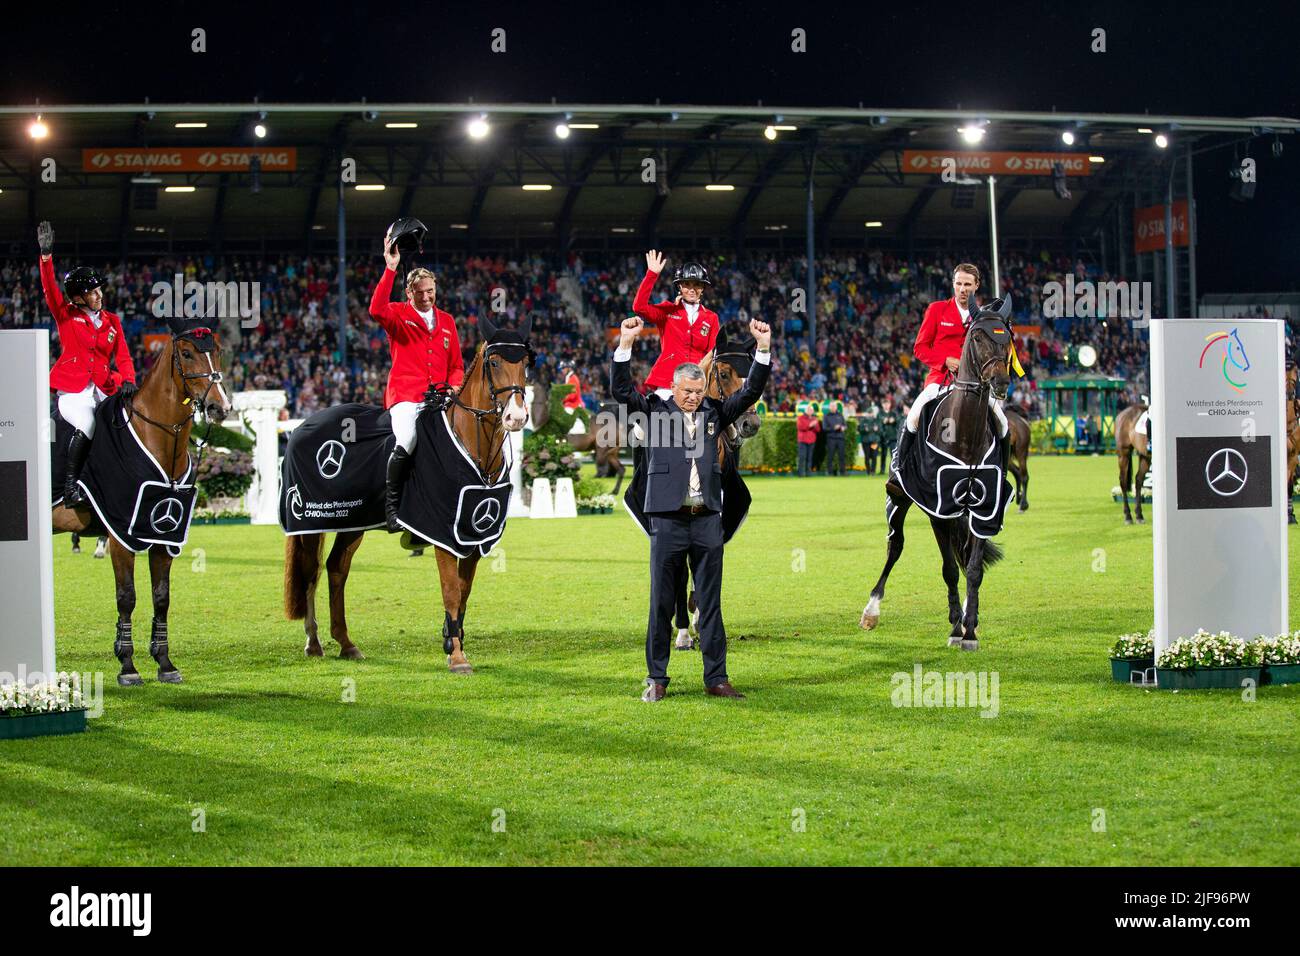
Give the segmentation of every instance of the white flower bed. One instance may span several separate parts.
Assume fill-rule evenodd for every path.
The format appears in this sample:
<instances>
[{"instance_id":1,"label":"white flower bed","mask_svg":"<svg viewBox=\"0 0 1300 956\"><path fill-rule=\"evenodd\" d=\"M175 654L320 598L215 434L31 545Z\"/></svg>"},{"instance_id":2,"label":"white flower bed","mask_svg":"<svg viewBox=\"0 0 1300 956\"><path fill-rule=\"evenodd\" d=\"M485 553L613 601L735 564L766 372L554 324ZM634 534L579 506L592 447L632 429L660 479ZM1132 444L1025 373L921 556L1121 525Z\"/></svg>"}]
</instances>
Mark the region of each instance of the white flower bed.
<instances>
[{"instance_id":1,"label":"white flower bed","mask_svg":"<svg viewBox=\"0 0 1300 956\"><path fill-rule=\"evenodd\" d=\"M0 685L0 717L21 716L31 714L51 713L85 709L79 673L59 672L53 681L38 682L30 686L17 682Z\"/></svg>"},{"instance_id":2,"label":"white flower bed","mask_svg":"<svg viewBox=\"0 0 1300 956\"><path fill-rule=\"evenodd\" d=\"M1162 652L1156 662L1160 669L1182 670L1198 668L1231 667L1257 667L1264 663L1264 648L1260 641L1246 642L1226 631L1211 634L1201 629L1190 637L1178 639Z\"/></svg>"},{"instance_id":3,"label":"white flower bed","mask_svg":"<svg viewBox=\"0 0 1300 956\"><path fill-rule=\"evenodd\" d=\"M1133 659L1133 658L1146 659L1154 657L1154 627L1146 633L1137 632L1120 636L1113 647L1110 656L1114 658Z\"/></svg>"}]
</instances>

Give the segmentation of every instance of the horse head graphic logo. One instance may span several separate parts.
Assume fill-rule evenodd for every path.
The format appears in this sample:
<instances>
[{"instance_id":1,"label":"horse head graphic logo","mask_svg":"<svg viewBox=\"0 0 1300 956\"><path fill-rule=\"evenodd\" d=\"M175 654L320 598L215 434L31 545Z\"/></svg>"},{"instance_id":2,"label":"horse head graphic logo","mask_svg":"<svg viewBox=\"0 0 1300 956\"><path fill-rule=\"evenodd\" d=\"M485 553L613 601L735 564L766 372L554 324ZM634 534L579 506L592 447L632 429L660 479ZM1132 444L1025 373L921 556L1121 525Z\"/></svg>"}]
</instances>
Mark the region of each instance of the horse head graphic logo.
<instances>
[{"instance_id":1,"label":"horse head graphic logo","mask_svg":"<svg viewBox=\"0 0 1300 956\"><path fill-rule=\"evenodd\" d=\"M292 515L296 520L301 520L303 516L303 501L298 486L295 485L288 489L287 495L289 508Z\"/></svg>"},{"instance_id":2,"label":"horse head graphic logo","mask_svg":"<svg viewBox=\"0 0 1300 956\"><path fill-rule=\"evenodd\" d=\"M161 534L166 534L176 531L180 526L184 511L184 507L180 500L172 496L156 503L150 513L150 524L154 531Z\"/></svg>"},{"instance_id":3,"label":"horse head graphic logo","mask_svg":"<svg viewBox=\"0 0 1300 956\"><path fill-rule=\"evenodd\" d=\"M1235 328L1231 332L1223 331L1216 331L1207 336L1207 344L1201 354L1198 368L1204 368L1206 364L1206 357L1211 348L1221 344L1223 352L1221 365L1222 373L1229 386L1241 393L1247 385L1244 374L1251 366L1239 334L1239 330Z\"/></svg>"}]
</instances>

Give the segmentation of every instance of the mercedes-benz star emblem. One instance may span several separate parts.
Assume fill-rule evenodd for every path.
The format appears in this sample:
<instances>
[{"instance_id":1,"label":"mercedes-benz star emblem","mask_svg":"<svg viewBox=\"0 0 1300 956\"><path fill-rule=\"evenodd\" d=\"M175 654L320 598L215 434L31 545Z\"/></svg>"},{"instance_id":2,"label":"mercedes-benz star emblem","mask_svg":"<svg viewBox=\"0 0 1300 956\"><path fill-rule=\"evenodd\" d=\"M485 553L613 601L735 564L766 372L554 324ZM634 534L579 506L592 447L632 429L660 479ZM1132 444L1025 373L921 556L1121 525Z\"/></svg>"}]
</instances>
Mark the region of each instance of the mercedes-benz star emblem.
<instances>
[{"instance_id":1,"label":"mercedes-benz star emblem","mask_svg":"<svg viewBox=\"0 0 1300 956\"><path fill-rule=\"evenodd\" d=\"M976 506L983 503L987 496L987 488L983 481L977 478L963 478L954 485L953 495L956 504L967 507Z\"/></svg>"},{"instance_id":2,"label":"mercedes-benz star emblem","mask_svg":"<svg viewBox=\"0 0 1300 956\"><path fill-rule=\"evenodd\" d=\"M484 498L475 508L471 518L471 524L476 532L483 532L493 527L497 522L500 516L500 502L494 498Z\"/></svg>"},{"instance_id":3,"label":"mercedes-benz star emblem","mask_svg":"<svg viewBox=\"0 0 1300 956\"><path fill-rule=\"evenodd\" d=\"M161 534L166 534L174 531L179 528L184 512L184 506L178 498L166 498L156 503L150 512L150 524L154 531Z\"/></svg>"},{"instance_id":4,"label":"mercedes-benz star emblem","mask_svg":"<svg viewBox=\"0 0 1300 956\"><path fill-rule=\"evenodd\" d=\"M1222 448L1215 451L1208 459L1205 468L1205 474L1208 485L1217 495L1228 497L1238 493L1246 486L1248 471L1246 460L1240 452L1231 448Z\"/></svg>"},{"instance_id":5,"label":"mercedes-benz star emblem","mask_svg":"<svg viewBox=\"0 0 1300 956\"><path fill-rule=\"evenodd\" d=\"M324 479L332 479L338 475L341 469L346 450L342 443L336 440L329 440L322 444L317 452L316 457L319 472Z\"/></svg>"},{"instance_id":6,"label":"mercedes-benz star emblem","mask_svg":"<svg viewBox=\"0 0 1300 956\"><path fill-rule=\"evenodd\" d=\"M297 520L301 520L303 516L303 503L300 491L297 485L290 487L288 494L288 502L290 511L293 517Z\"/></svg>"}]
</instances>

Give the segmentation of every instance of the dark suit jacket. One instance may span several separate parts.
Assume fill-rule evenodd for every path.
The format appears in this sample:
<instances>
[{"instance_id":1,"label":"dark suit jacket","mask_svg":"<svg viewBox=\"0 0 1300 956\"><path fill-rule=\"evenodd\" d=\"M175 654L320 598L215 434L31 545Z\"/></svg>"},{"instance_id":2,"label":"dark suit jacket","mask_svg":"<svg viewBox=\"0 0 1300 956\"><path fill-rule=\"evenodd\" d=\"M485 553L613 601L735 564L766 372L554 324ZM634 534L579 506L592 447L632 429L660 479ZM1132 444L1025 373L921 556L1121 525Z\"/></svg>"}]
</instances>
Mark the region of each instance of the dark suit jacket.
<instances>
[{"instance_id":1,"label":"dark suit jacket","mask_svg":"<svg viewBox=\"0 0 1300 956\"><path fill-rule=\"evenodd\" d=\"M628 407L630 412L639 412L650 417L646 452L647 484L643 509L646 514L677 512L688 493L691 461L697 466L705 507L712 511L722 511L722 469L717 459L717 440L725 428L731 424L760 398L768 378L770 365L754 362L742 388L721 402L706 396L696 414L696 444L689 450L683 446L673 447L666 445L669 434L685 436L685 430L680 421L683 414L672 399L665 401L653 393L643 396L634 389L631 374L631 362L614 361L612 369L611 391L615 399ZM663 441L659 442L655 422L665 423L671 421L666 415L677 419L674 429L662 428Z\"/></svg>"}]
</instances>

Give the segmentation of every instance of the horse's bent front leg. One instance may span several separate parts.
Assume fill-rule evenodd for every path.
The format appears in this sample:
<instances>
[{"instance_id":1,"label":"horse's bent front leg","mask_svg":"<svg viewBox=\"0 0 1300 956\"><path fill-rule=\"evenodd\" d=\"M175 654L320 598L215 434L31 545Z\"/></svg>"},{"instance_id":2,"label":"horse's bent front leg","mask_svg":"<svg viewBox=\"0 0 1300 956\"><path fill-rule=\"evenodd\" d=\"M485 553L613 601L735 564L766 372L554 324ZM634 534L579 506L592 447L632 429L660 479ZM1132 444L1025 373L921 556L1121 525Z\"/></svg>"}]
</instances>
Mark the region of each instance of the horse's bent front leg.
<instances>
[{"instance_id":1,"label":"horse's bent front leg","mask_svg":"<svg viewBox=\"0 0 1300 956\"><path fill-rule=\"evenodd\" d=\"M966 600L962 632L961 649L967 651L978 650L978 637L977 633L979 602L979 592L984 571L985 539L971 534L970 539L969 554L966 567Z\"/></svg>"},{"instance_id":2,"label":"horse's bent front leg","mask_svg":"<svg viewBox=\"0 0 1300 956\"><path fill-rule=\"evenodd\" d=\"M118 616L113 650L122 667L117 679L120 686L139 686L143 681L133 663L132 616L136 600L134 581L135 554L124 547L115 539L110 542L109 553L114 572L116 601Z\"/></svg>"},{"instance_id":3,"label":"horse's bent front leg","mask_svg":"<svg viewBox=\"0 0 1300 956\"><path fill-rule=\"evenodd\" d=\"M463 622L465 603L462 597L461 575L457 556L437 547L436 552L444 611L443 648L448 657L448 667L455 674L472 674L472 668L464 654L463 643L464 637Z\"/></svg>"},{"instance_id":4,"label":"horse's bent front leg","mask_svg":"<svg viewBox=\"0 0 1300 956\"><path fill-rule=\"evenodd\" d=\"M169 607L170 569L173 560L165 545L153 545L149 551L153 609L153 618L149 651L159 667L158 678L160 682L176 684L182 682L182 675L170 659L167 616Z\"/></svg>"},{"instance_id":5,"label":"horse's bent front leg","mask_svg":"<svg viewBox=\"0 0 1300 956\"><path fill-rule=\"evenodd\" d=\"M860 628L871 630L879 624L881 602L885 592L885 586L892 568L903 552L904 544L904 523L906 514L912 503L899 486L891 479L886 485L887 496L886 513L888 529L888 548L886 562L881 574L860 617Z\"/></svg>"},{"instance_id":6,"label":"horse's bent front leg","mask_svg":"<svg viewBox=\"0 0 1300 956\"><path fill-rule=\"evenodd\" d=\"M951 627L948 644L952 646L960 644L962 633L962 619L963 613L958 591L960 580L960 566L954 544L950 520L932 518L931 523L942 558L942 574L947 590L949 623Z\"/></svg>"}]
</instances>

